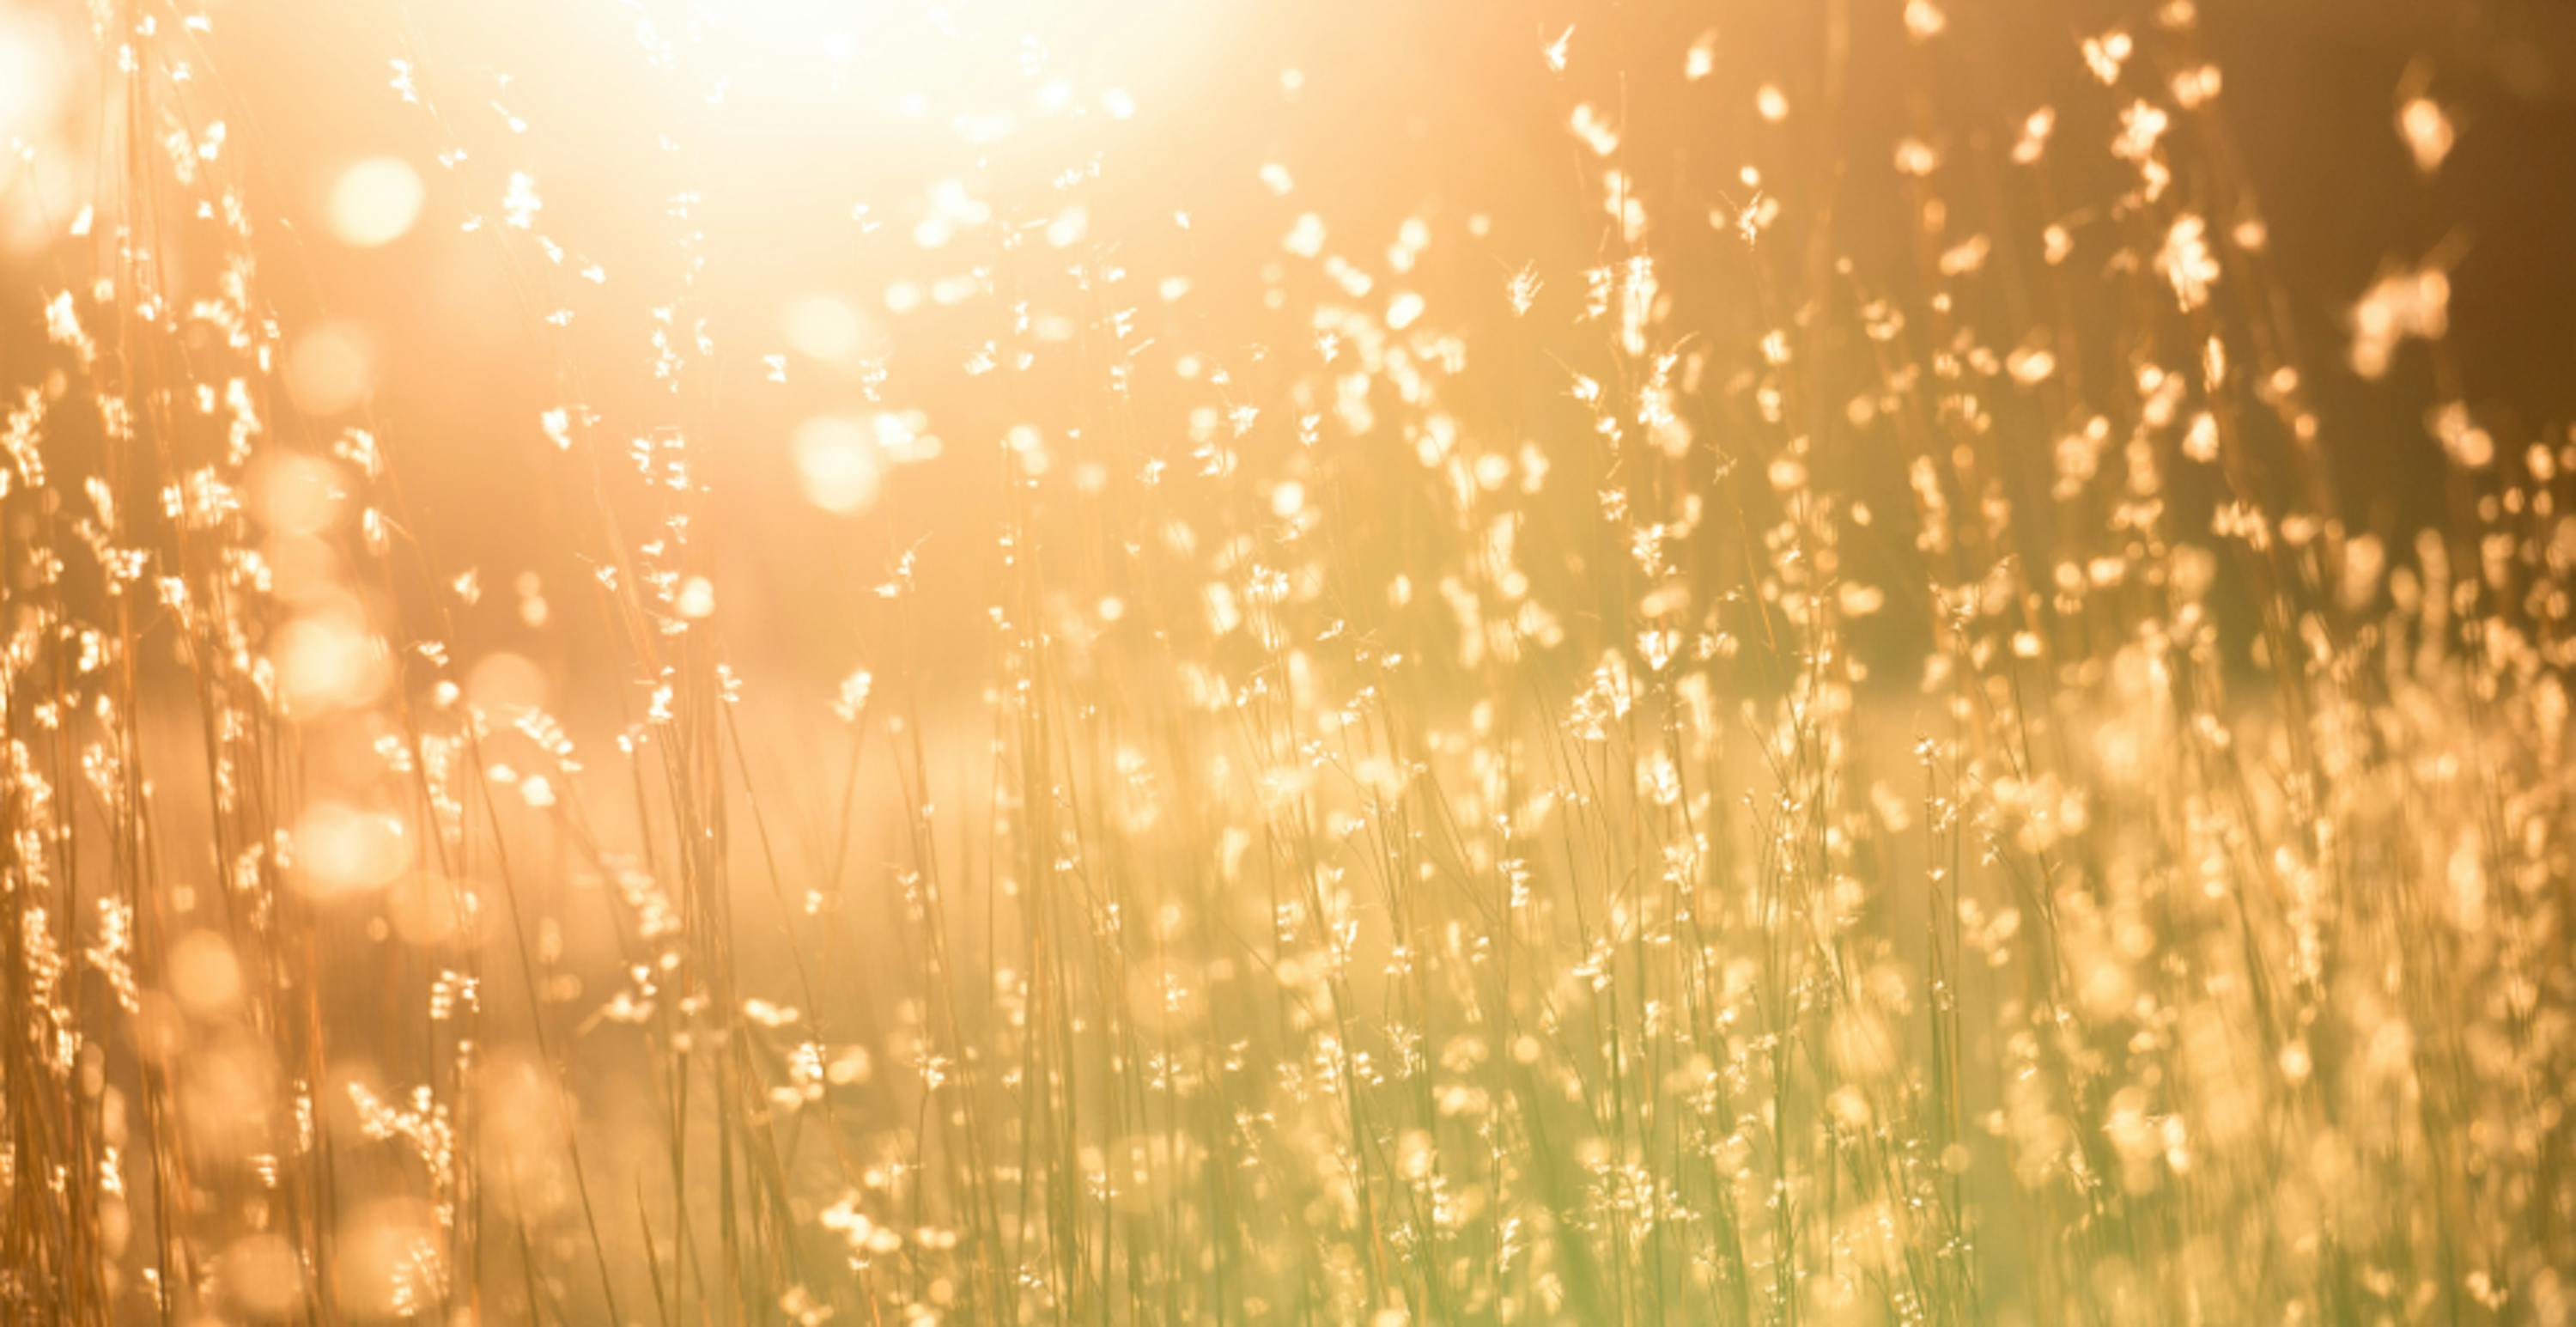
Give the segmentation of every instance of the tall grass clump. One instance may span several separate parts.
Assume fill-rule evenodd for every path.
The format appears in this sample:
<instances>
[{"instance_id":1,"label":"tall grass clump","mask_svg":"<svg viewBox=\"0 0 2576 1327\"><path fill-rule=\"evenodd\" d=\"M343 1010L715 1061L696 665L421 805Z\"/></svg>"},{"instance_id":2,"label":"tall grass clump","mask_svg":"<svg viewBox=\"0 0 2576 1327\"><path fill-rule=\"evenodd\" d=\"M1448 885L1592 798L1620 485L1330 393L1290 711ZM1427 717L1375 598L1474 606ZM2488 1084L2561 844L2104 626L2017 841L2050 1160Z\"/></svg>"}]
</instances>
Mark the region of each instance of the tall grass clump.
<instances>
[{"instance_id":1,"label":"tall grass clump","mask_svg":"<svg viewBox=\"0 0 2576 1327\"><path fill-rule=\"evenodd\" d=\"M2062 11L2009 1L1543 12L1318 4L1226 37L1184 6L963 4L935 15L555 0L515 13L106 1L60 9L63 154L6 185L40 237L11 251L0 391L0 1318L57 1323L2562 1322L2575 1310L2572 666L2576 431L2473 397L2449 306L2475 237L2399 253L2320 318L2291 268L2202 15L2189 0ZM2458 126L2420 62L2370 125L2299 130L2413 173L2354 211L2438 209ZM312 210L301 89L382 131L414 212ZM2411 412L2393 449L2347 438L2355 399ZM418 270L334 256L400 241Z\"/></svg>"}]
</instances>

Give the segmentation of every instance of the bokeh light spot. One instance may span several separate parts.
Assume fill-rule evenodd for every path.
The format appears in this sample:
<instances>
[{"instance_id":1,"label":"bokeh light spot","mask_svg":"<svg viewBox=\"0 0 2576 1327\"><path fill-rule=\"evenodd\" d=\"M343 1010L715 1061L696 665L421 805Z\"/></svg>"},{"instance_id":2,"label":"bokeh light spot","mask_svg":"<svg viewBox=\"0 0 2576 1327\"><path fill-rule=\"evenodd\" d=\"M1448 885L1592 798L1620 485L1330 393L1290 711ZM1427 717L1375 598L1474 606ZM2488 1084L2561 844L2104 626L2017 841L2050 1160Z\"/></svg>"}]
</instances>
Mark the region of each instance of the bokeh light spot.
<instances>
[{"instance_id":1,"label":"bokeh light spot","mask_svg":"<svg viewBox=\"0 0 2576 1327\"><path fill-rule=\"evenodd\" d=\"M838 416L819 416L797 427L791 445L805 498L815 506L836 514L855 514L872 506L880 490L882 466L870 431L858 421Z\"/></svg>"},{"instance_id":2,"label":"bokeh light spot","mask_svg":"<svg viewBox=\"0 0 2576 1327\"><path fill-rule=\"evenodd\" d=\"M425 186L416 169L398 157L380 156L362 159L345 168L332 184L328 205L328 228L335 238L355 248L375 248L388 244L408 233L416 223L426 198Z\"/></svg>"}]
</instances>

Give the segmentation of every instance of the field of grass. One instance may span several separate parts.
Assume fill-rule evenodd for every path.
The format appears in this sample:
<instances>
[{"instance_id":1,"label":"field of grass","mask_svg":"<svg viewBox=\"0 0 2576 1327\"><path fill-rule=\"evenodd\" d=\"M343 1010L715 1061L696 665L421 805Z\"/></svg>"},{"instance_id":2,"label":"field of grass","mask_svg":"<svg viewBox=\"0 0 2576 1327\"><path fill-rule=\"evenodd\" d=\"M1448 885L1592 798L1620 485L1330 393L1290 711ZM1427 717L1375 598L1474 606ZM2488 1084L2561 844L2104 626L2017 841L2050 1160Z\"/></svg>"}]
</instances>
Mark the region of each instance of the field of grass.
<instances>
[{"instance_id":1,"label":"field of grass","mask_svg":"<svg viewBox=\"0 0 2576 1327\"><path fill-rule=\"evenodd\" d=\"M2557 1323L2576 1317L2576 754L2576 431L2457 351L2473 332L2566 363L2555 326L2479 271L2476 228L2439 217L2501 111L2476 73L2401 49L2384 110L2331 127L2242 111L2193 0L2066 9L2007 0L1794 6L957 4L97 0L0 8L0 72L55 99L0 95L0 323L0 1320L45 1323ZM2262 139L2359 165L2348 198L2297 197L2273 223ZM2321 303L2302 256L2332 238L2380 264Z\"/></svg>"}]
</instances>

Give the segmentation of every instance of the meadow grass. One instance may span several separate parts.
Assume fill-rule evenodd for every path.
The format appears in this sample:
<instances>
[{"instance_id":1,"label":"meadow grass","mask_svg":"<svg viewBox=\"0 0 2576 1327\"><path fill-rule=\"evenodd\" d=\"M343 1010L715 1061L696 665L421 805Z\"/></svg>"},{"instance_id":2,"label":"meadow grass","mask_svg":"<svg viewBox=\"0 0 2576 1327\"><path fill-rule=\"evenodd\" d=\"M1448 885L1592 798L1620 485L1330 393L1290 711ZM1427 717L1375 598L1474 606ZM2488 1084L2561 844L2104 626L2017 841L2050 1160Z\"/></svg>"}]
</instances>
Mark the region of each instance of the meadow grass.
<instances>
[{"instance_id":1,"label":"meadow grass","mask_svg":"<svg viewBox=\"0 0 2576 1327\"><path fill-rule=\"evenodd\" d=\"M1887 263L1837 253L1832 171L1752 173L1704 201L1661 194L1594 102L1565 108L1599 261L1563 271L1486 263L1427 303L1406 273L1476 223L1407 226L1384 261L1290 225L1268 314L1294 334L1249 357L1217 336L1147 354L1127 324L1175 230L1041 246L991 228L994 388L1036 422L886 470L857 585L726 551L748 514L701 474L727 413L683 280L652 314L656 386L627 394L566 348L564 399L510 444L567 515L535 536L552 579L476 572L485 554L423 540L402 480L440 464L437 443L295 402L239 125L222 151L196 26L141 2L100 7L99 199L41 277L44 339L8 367L0 704L0 1308L20 1322L2556 1322L2572 1306L2569 751L2576 436L2492 437L2464 405L2427 401L2439 518L2390 527L2309 404L2307 383L2446 352L2441 260L2353 292L2348 344L2299 350L2186 2L2063 44L2076 92L1969 136L1936 124L1865 163L1909 244ZM727 627L756 586L855 624L856 672L821 686ZM577 280L516 175L491 226L541 310ZM476 682L496 617L558 650L551 705ZM976 489L965 528L906 526L900 486L947 466ZM1820 18L1935 44L1970 15L1916 3ZM2434 172L2452 129L2411 100L2389 127ZM1732 78L1696 44L1636 78ZM1531 68L1582 70L1581 32L1531 43ZM1006 296L1022 288L1077 311L1058 336ZM1785 118L1781 92L1731 88L1747 120ZM467 75L398 64L406 101ZM1138 385L1183 352L1192 397Z\"/></svg>"}]
</instances>

